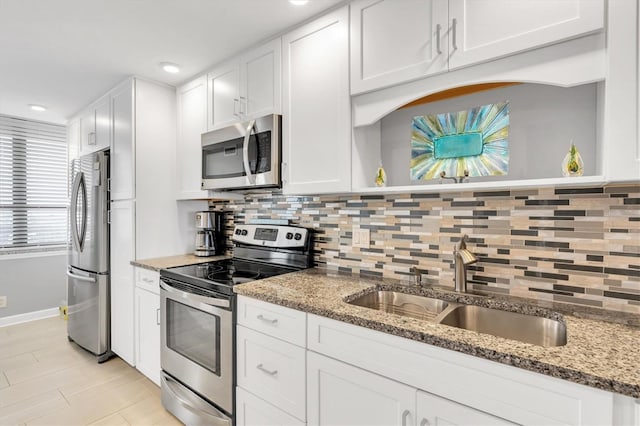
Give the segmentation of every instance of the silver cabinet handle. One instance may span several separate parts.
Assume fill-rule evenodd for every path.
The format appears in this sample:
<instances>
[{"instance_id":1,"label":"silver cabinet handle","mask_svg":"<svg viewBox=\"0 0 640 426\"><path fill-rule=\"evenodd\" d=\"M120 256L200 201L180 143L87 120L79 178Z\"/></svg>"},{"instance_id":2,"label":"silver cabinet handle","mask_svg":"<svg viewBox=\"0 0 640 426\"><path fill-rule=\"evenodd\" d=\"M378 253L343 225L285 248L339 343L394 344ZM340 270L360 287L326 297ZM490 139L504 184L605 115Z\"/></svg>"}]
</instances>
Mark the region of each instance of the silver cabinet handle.
<instances>
[{"instance_id":1,"label":"silver cabinet handle","mask_svg":"<svg viewBox=\"0 0 640 426\"><path fill-rule=\"evenodd\" d=\"M154 283L154 280L144 277L143 276L142 281L145 282L150 283Z\"/></svg>"},{"instance_id":2,"label":"silver cabinet handle","mask_svg":"<svg viewBox=\"0 0 640 426\"><path fill-rule=\"evenodd\" d=\"M238 111L239 98L234 98L234 110L233 115L237 117L241 116L240 115Z\"/></svg>"},{"instance_id":3,"label":"silver cabinet handle","mask_svg":"<svg viewBox=\"0 0 640 426\"><path fill-rule=\"evenodd\" d=\"M90 145L95 145L96 143L96 133L94 132L90 132L88 135L88 139L87 144Z\"/></svg>"},{"instance_id":4,"label":"silver cabinet handle","mask_svg":"<svg viewBox=\"0 0 640 426\"><path fill-rule=\"evenodd\" d=\"M452 20L452 46L455 51L458 47L457 46L457 20L458 19L454 18Z\"/></svg>"},{"instance_id":5,"label":"silver cabinet handle","mask_svg":"<svg viewBox=\"0 0 640 426\"><path fill-rule=\"evenodd\" d=\"M410 414L410 410L404 410L403 414L402 415L402 426L408 426L407 419L408 418Z\"/></svg>"},{"instance_id":6,"label":"silver cabinet handle","mask_svg":"<svg viewBox=\"0 0 640 426\"><path fill-rule=\"evenodd\" d=\"M258 364L256 367L256 368L265 373L269 375L274 376L278 373L278 370L269 370L264 367L263 364Z\"/></svg>"},{"instance_id":7,"label":"silver cabinet handle","mask_svg":"<svg viewBox=\"0 0 640 426\"><path fill-rule=\"evenodd\" d=\"M246 115L247 113L247 98L242 96L239 97L240 101L240 114L242 115ZM244 110L243 107L243 103L244 105Z\"/></svg>"},{"instance_id":8,"label":"silver cabinet handle","mask_svg":"<svg viewBox=\"0 0 640 426\"><path fill-rule=\"evenodd\" d=\"M420 426L430 426L430 423L428 419L424 418L423 418L420 423Z\"/></svg>"},{"instance_id":9,"label":"silver cabinet handle","mask_svg":"<svg viewBox=\"0 0 640 426\"><path fill-rule=\"evenodd\" d=\"M436 26L436 50L438 55L442 54L440 38L441 30L441 26L442 25L438 24Z\"/></svg>"},{"instance_id":10,"label":"silver cabinet handle","mask_svg":"<svg viewBox=\"0 0 640 426\"><path fill-rule=\"evenodd\" d=\"M161 321L160 320L160 308L158 308L157 310L156 308L157 324L158 325L160 325Z\"/></svg>"},{"instance_id":11,"label":"silver cabinet handle","mask_svg":"<svg viewBox=\"0 0 640 426\"><path fill-rule=\"evenodd\" d=\"M269 319L265 317L261 314L260 314L256 317L260 320L264 322L270 323L275 325L278 321L278 319Z\"/></svg>"}]
</instances>

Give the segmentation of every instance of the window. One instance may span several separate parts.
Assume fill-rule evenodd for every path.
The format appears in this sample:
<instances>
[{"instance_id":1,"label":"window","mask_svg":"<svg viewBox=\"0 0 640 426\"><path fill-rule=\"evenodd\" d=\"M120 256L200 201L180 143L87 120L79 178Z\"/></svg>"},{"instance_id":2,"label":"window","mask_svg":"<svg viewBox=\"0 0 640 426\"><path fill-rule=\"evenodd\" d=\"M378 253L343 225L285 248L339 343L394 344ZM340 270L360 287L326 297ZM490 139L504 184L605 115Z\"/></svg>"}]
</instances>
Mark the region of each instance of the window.
<instances>
[{"instance_id":1,"label":"window","mask_svg":"<svg viewBox=\"0 0 640 426\"><path fill-rule=\"evenodd\" d=\"M65 126L0 115L0 251L36 251L59 247L65 247L67 243L67 176L68 172L67 161L66 128Z\"/></svg>"}]
</instances>

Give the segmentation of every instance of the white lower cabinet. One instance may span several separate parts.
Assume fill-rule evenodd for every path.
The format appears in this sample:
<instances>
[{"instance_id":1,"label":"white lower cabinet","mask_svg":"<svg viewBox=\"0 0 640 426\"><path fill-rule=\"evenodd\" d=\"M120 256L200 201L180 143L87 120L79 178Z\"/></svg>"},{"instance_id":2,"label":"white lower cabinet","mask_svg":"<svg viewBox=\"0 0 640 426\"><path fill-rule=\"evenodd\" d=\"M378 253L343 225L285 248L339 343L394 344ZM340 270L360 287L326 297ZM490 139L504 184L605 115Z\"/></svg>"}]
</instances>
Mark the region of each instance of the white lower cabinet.
<instances>
[{"instance_id":1,"label":"white lower cabinet","mask_svg":"<svg viewBox=\"0 0 640 426\"><path fill-rule=\"evenodd\" d=\"M242 326L237 326L237 380L238 386L259 395L265 400L300 419L305 419L305 349L274 338Z\"/></svg>"},{"instance_id":2,"label":"white lower cabinet","mask_svg":"<svg viewBox=\"0 0 640 426\"><path fill-rule=\"evenodd\" d=\"M157 272L136 269L136 276L135 303L135 337L136 359L136 368L156 384L160 386L160 307L159 284L159 273Z\"/></svg>"},{"instance_id":3,"label":"white lower cabinet","mask_svg":"<svg viewBox=\"0 0 640 426\"><path fill-rule=\"evenodd\" d=\"M237 353L238 357L237 424L242 426L295 424L324 425L397 425L402 426L475 425L618 425L637 424L640 410L633 399L604 391L373 330L240 296L238 300ZM279 326L271 330L262 324L267 319ZM306 337L301 335L300 324L306 324ZM305 348L287 342L299 342ZM261 331L246 328L259 327Z\"/></svg>"},{"instance_id":4,"label":"white lower cabinet","mask_svg":"<svg viewBox=\"0 0 640 426\"><path fill-rule=\"evenodd\" d=\"M240 387L236 388L236 426L254 426L258 425L265 426L303 426L305 423L279 409Z\"/></svg>"},{"instance_id":5,"label":"white lower cabinet","mask_svg":"<svg viewBox=\"0 0 640 426\"><path fill-rule=\"evenodd\" d=\"M308 352L307 361L308 425L416 425L415 407L416 389L369 372L312 352Z\"/></svg>"},{"instance_id":6,"label":"white lower cabinet","mask_svg":"<svg viewBox=\"0 0 640 426\"><path fill-rule=\"evenodd\" d=\"M513 423L452 401L426 392L417 391L417 424L420 426L457 425L455 426L470 425L478 426L509 425L516 425Z\"/></svg>"}]
</instances>

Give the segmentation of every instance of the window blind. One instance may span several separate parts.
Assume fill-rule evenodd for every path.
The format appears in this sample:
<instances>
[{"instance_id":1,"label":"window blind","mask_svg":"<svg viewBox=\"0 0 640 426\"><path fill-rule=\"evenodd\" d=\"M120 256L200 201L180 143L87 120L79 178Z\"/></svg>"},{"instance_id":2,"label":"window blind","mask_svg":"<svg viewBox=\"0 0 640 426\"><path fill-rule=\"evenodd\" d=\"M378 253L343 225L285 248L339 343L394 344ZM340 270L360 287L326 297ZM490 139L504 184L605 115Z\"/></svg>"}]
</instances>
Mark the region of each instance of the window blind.
<instances>
[{"instance_id":1,"label":"window blind","mask_svg":"<svg viewBox=\"0 0 640 426\"><path fill-rule=\"evenodd\" d=\"M35 251L67 245L67 208L68 204L67 187L68 162L67 157L66 130L65 126L0 115L0 250L12 249L18 251Z\"/></svg>"}]
</instances>

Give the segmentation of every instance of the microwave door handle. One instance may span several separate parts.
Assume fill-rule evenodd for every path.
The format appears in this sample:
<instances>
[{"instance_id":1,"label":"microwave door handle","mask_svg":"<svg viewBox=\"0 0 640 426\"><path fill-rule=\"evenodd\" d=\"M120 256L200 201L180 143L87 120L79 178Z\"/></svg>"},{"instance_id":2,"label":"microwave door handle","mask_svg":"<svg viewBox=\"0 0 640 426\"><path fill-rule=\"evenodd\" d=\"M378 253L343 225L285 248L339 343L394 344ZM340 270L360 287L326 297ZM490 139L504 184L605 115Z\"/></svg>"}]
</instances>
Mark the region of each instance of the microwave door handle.
<instances>
[{"instance_id":1,"label":"microwave door handle","mask_svg":"<svg viewBox=\"0 0 640 426\"><path fill-rule=\"evenodd\" d=\"M255 176L252 172L250 167L249 158L249 146L250 138L254 128L255 120L251 120L248 124L245 134L243 145L243 162L246 174L248 180L251 185L255 184Z\"/></svg>"}]
</instances>

